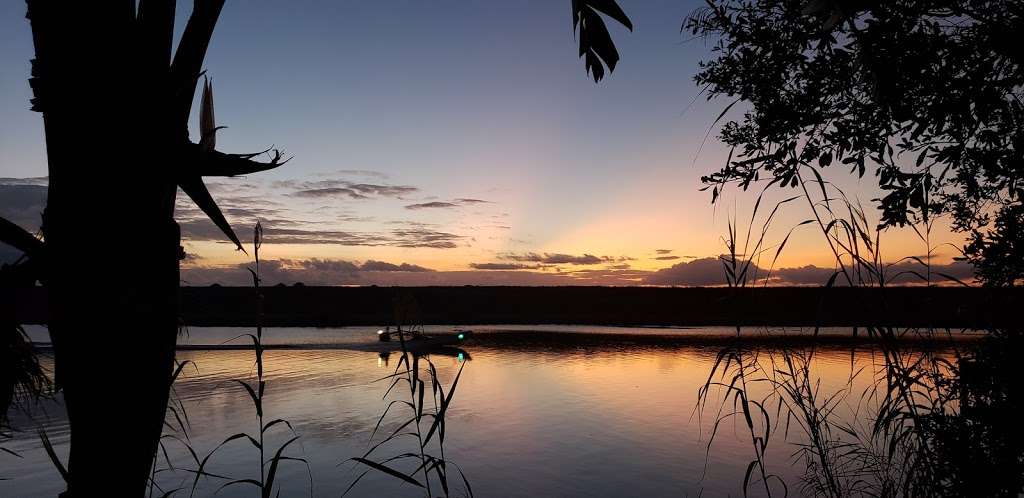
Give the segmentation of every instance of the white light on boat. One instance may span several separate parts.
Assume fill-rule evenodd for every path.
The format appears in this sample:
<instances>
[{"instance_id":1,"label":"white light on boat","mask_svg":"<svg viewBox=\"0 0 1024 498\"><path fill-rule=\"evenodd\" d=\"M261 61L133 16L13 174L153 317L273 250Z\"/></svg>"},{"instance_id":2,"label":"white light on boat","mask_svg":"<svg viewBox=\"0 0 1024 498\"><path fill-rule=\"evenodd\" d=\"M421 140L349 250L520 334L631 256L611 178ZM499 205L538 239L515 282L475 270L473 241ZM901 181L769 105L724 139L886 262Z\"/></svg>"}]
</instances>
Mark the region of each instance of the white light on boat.
<instances>
[{"instance_id":1,"label":"white light on boat","mask_svg":"<svg viewBox=\"0 0 1024 498\"><path fill-rule=\"evenodd\" d=\"M385 332L382 330L378 330L377 333L379 335L381 335Z\"/></svg>"}]
</instances>

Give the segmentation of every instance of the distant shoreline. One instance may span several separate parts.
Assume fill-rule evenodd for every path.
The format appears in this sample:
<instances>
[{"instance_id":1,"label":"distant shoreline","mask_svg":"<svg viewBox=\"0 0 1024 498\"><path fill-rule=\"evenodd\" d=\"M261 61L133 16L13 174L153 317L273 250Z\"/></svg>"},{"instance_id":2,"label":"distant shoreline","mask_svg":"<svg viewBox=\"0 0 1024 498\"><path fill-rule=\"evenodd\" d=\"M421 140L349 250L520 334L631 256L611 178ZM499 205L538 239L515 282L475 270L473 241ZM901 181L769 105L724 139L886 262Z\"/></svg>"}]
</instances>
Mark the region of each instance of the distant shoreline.
<instances>
[{"instance_id":1,"label":"distant shoreline","mask_svg":"<svg viewBox=\"0 0 1024 498\"><path fill-rule=\"evenodd\" d=\"M639 326L890 326L986 329L1021 326L1024 322L1024 288L909 287L873 288L770 287L744 288L570 287L334 287L293 286L265 288L264 325L271 326L335 327L342 326L377 326L395 324L395 302L413 303L405 321L419 325L520 324ZM246 287L182 287L180 296L183 323L193 326L251 326L256 324L254 289ZM48 319L44 289L31 289L17 306L20 323L44 325Z\"/></svg>"},{"instance_id":2,"label":"distant shoreline","mask_svg":"<svg viewBox=\"0 0 1024 498\"><path fill-rule=\"evenodd\" d=\"M537 330L495 330L479 332L471 339L458 345L424 349L412 347L412 350L426 353L444 351L464 352L462 348L472 351L482 348L494 350L576 350L580 348L601 349L643 348L658 349L697 348L727 345L765 349L810 347L839 348L843 349L863 347L870 348L879 340L862 330L855 336L850 329L840 334L834 329L816 335L809 330L799 333L766 332L762 329L749 327L738 333L702 333L692 334L667 332L660 334L643 334L573 331ZM368 331L365 342L320 342L264 343L261 349L290 351L333 350L382 353L401 351L400 343L374 341ZM982 332L934 331L930 333L908 333L895 338L898 342L916 349L943 349L956 344L966 344L988 337ZM212 344L200 343L177 344L177 351L252 351L254 346L246 337L233 342ZM52 342L32 342L37 349L48 350L52 348Z\"/></svg>"}]
</instances>

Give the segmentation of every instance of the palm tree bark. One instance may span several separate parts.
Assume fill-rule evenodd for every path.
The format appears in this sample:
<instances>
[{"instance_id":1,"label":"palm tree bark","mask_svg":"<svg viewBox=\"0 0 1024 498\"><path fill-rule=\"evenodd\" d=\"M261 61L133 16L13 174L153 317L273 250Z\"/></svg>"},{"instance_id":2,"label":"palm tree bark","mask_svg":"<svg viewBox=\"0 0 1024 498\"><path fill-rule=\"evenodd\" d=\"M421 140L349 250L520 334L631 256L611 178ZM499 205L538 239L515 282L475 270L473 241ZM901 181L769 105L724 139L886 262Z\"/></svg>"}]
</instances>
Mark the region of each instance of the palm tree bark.
<instances>
[{"instance_id":1,"label":"palm tree bark","mask_svg":"<svg viewBox=\"0 0 1024 498\"><path fill-rule=\"evenodd\" d=\"M143 496L163 424L172 372L177 329L177 295L179 282L180 234L173 217L177 181L174 168L181 140L187 141L187 129L171 116L178 90L168 88L170 31L147 44L138 32L147 26L136 16L134 0L91 2L27 1L36 52L32 67L33 109L43 113L50 187L43 223L46 251L45 281L51 310L50 329L55 355L55 380L64 395L71 431L68 490L63 496ZM149 22L173 22L174 1L142 1ZM166 56L146 50L165 44Z\"/></svg>"}]
</instances>

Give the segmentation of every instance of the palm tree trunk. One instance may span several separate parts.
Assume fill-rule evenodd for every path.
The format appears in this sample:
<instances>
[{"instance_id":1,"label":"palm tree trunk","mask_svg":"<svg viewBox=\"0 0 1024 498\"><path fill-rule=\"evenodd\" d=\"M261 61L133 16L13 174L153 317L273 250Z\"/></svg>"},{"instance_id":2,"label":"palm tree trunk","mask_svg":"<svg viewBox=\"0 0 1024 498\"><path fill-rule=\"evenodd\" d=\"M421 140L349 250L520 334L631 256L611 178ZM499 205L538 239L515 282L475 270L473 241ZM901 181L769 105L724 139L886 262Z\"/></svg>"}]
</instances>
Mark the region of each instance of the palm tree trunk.
<instances>
[{"instance_id":1,"label":"palm tree trunk","mask_svg":"<svg viewBox=\"0 0 1024 498\"><path fill-rule=\"evenodd\" d=\"M63 496L144 496L149 469L158 444L167 403L177 329L177 301L180 236L172 215L176 182L168 176L169 136L158 87L159 75L133 57L132 33L135 1L82 2L28 1L37 57L32 67L33 109L43 112L49 172L49 193L43 228L46 244L46 282L51 310L50 331L54 346L56 383L63 390L71 431L68 492Z\"/></svg>"},{"instance_id":2,"label":"palm tree trunk","mask_svg":"<svg viewBox=\"0 0 1024 498\"><path fill-rule=\"evenodd\" d=\"M202 176L234 176L269 170L286 162L276 149L268 163L253 160L258 154L226 154L213 149L212 92L204 93L204 121L200 143L190 143L187 124L202 63L225 0L196 0L172 60L171 54L175 0L137 0L113 0L98 2L58 2L54 0L27 0L36 56L32 63L33 110L43 113L49 169L49 189L44 221L44 276L51 309L50 330L55 352L55 382L63 389L71 430L68 496L143 496L163 424L172 374L177 327L180 245L180 230L174 219L175 196L179 185L240 250L241 244L202 181Z\"/></svg>"}]
</instances>

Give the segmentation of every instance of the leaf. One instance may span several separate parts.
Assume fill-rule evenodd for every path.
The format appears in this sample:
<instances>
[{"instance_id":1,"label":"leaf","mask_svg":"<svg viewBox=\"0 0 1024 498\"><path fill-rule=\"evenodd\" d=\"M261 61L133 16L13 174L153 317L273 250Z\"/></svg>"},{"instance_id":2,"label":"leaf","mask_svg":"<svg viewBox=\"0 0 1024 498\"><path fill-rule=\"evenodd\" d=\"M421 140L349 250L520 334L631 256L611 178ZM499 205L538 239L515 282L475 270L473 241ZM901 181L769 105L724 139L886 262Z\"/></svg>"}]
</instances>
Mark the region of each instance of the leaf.
<instances>
[{"instance_id":1,"label":"leaf","mask_svg":"<svg viewBox=\"0 0 1024 498\"><path fill-rule=\"evenodd\" d=\"M246 438L256 449L260 449L260 445L259 441L254 438L246 433L237 433L225 439L221 442L219 446L222 446L235 440Z\"/></svg>"},{"instance_id":2,"label":"leaf","mask_svg":"<svg viewBox=\"0 0 1024 498\"><path fill-rule=\"evenodd\" d=\"M583 4L610 17L618 22L631 31L634 29L631 21L615 0L584 0Z\"/></svg>"},{"instance_id":3,"label":"leaf","mask_svg":"<svg viewBox=\"0 0 1024 498\"><path fill-rule=\"evenodd\" d=\"M414 478L401 472L368 459L357 457L353 457L351 460L361 463L376 470L380 471L414 485L423 489L424 486Z\"/></svg>"},{"instance_id":4,"label":"leaf","mask_svg":"<svg viewBox=\"0 0 1024 498\"><path fill-rule=\"evenodd\" d=\"M265 433L271 428L276 425L281 423L285 424L288 428L294 432L292 425L286 420L279 418L265 424L262 429L261 432Z\"/></svg>"},{"instance_id":5,"label":"leaf","mask_svg":"<svg viewBox=\"0 0 1024 498\"><path fill-rule=\"evenodd\" d=\"M379 418L369 438L370 442L371 441L380 428L381 425L384 419L389 412L393 405L398 404L403 404L408 406L412 409L416 409L415 408L412 403L402 400L392 400L388 405L383 412Z\"/></svg>"},{"instance_id":6,"label":"leaf","mask_svg":"<svg viewBox=\"0 0 1024 498\"><path fill-rule=\"evenodd\" d=\"M573 0L572 5L573 29L579 31L579 56L584 59L587 73L591 75L596 83L603 79L605 71L603 66L607 65L609 73L615 70L619 57L616 47L599 12L609 16L632 31L632 23L614 0Z\"/></svg>"},{"instance_id":7,"label":"leaf","mask_svg":"<svg viewBox=\"0 0 1024 498\"><path fill-rule=\"evenodd\" d=\"M464 362L460 367L448 393L447 397L443 401L439 411L425 437L422 446L424 446L428 443L440 424L443 423L446 413L454 395L457 385L465 364Z\"/></svg>"},{"instance_id":8,"label":"leaf","mask_svg":"<svg viewBox=\"0 0 1024 498\"><path fill-rule=\"evenodd\" d=\"M226 0L205 0L193 2L194 7L181 37L170 68L172 88L179 88L179 94L175 96L176 100L176 112L175 121L183 125L187 123L191 110L192 102L202 65L216 24Z\"/></svg>"},{"instance_id":9,"label":"leaf","mask_svg":"<svg viewBox=\"0 0 1024 498\"><path fill-rule=\"evenodd\" d=\"M603 62L607 65L609 72L614 71L619 59L619 55L605 24L595 12L587 10L584 14L584 23L581 28L581 49L585 47L595 54L599 56Z\"/></svg>"},{"instance_id":10,"label":"leaf","mask_svg":"<svg viewBox=\"0 0 1024 498\"><path fill-rule=\"evenodd\" d=\"M68 470L57 455L45 431L41 427L38 431L39 436L44 449L47 455L61 476L65 483L69 483L69 479Z\"/></svg>"},{"instance_id":11,"label":"leaf","mask_svg":"<svg viewBox=\"0 0 1024 498\"><path fill-rule=\"evenodd\" d=\"M831 151L825 151L819 158L819 167L828 167L832 163L833 157Z\"/></svg>"},{"instance_id":12,"label":"leaf","mask_svg":"<svg viewBox=\"0 0 1024 498\"><path fill-rule=\"evenodd\" d=\"M270 498L276 476L279 463L284 457L282 457L282 453L290 444L299 439L299 436L294 436L279 447L271 461L271 465L267 473L267 477L262 489L262 498Z\"/></svg>"},{"instance_id":13,"label":"leaf","mask_svg":"<svg viewBox=\"0 0 1024 498\"><path fill-rule=\"evenodd\" d=\"M175 488L165 492L161 497L162 498L169 498L179 491L180 491L184 488Z\"/></svg>"},{"instance_id":14,"label":"leaf","mask_svg":"<svg viewBox=\"0 0 1024 498\"><path fill-rule=\"evenodd\" d=\"M43 246L43 242L21 227L14 223L4 218L0 217L0 242L7 244L30 256L42 250Z\"/></svg>"},{"instance_id":15,"label":"leaf","mask_svg":"<svg viewBox=\"0 0 1024 498\"><path fill-rule=\"evenodd\" d=\"M743 485L742 489L743 489L744 496L747 496L747 492L750 479L755 466L759 462L756 460L754 460L749 463L744 476Z\"/></svg>"},{"instance_id":16,"label":"leaf","mask_svg":"<svg viewBox=\"0 0 1024 498\"><path fill-rule=\"evenodd\" d=\"M201 100L200 117L200 134L201 140L200 145L202 150L210 151L215 149L217 128L215 122L212 85L209 79L204 77L204 82Z\"/></svg>"},{"instance_id":17,"label":"leaf","mask_svg":"<svg viewBox=\"0 0 1024 498\"><path fill-rule=\"evenodd\" d=\"M236 379L232 379L232 381L240 385L246 390L250 397L256 409L258 417L262 417L262 402L261 396L257 394L252 386L245 382L241 380Z\"/></svg>"},{"instance_id":18,"label":"leaf","mask_svg":"<svg viewBox=\"0 0 1024 498\"><path fill-rule=\"evenodd\" d=\"M292 158L284 159L281 151L274 149L267 149L256 153L244 154L230 154L214 150L206 150L202 144L187 143L184 154L186 165L192 176L205 176L230 177L255 173L270 170L287 163ZM268 153L272 155L269 162L254 161L253 158ZM220 129L224 127L216 127Z\"/></svg>"},{"instance_id":19,"label":"leaf","mask_svg":"<svg viewBox=\"0 0 1024 498\"><path fill-rule=\"evenodd\" d=\"M23 456L16 452L7 448L1 447L0 448L0 452L3 452L8 454L17 458L23 458Z\"/></svg>"},{"instance_id":20,"label":"leaf","mask_svg":"<svg viewBox=\"0 0 1024 498\"><path fill-rule=\"evenodd\" d=\"M223 485L217 490L215 494L219 494L223 490L228 487L239 484L248 484L256 486L258 488L262 488L262 484L258 480L252 479L238 479L229 482Z\"/></svg>"},{"instance_id":21,"label":"leaf","mask_svg":"<svg viewBox=\"0 0 1024 498\"><path fill-rule=\"evenodd\" d=\"M936 274L948 280L952 281L961 285L965 287L971 287L970 285L955 277L946 273L936 272Z\"/></svg>"},{"instance_id":22,"label":"leaf","mask_svg":"<svg viewBox=\"0 0 1024 498\"><path fill-rule=\"evenodd\" d=\"M200 177L197 176L180 179L179 186L231 241L236 245L237 249L246 252L235 233L214 200Z\"/></svg>"},{"instance_id":23,"label":"leaf","mask_svg":"<svg viewBox=\"0 0 1024 498\"><path fill-rule=\"evenodd\" d=\"M713 129L729 111L729 110L742 99L737 98L727 105L720 113L708 128L699 146L696 154L694 158L694 165L696 162L697 158L700 154ZM729 159L726 163L727 167L732 156L735 146L730 150ZM715 198L713 201L717 199L718 190L717 192L717 188L714 192Z\"/></svg>"},{"instance_id":24,"label":"leaf","mask_svg":"<svg viewBox=\"0 0 1024 498\"><path fill-rule=\"evenodd\" d=\"M474 496L471 485L462 470L459 466L453 463L453 465L459 473L461 477L469 497L473 498Z\"/></svg>"}]
</instances>

